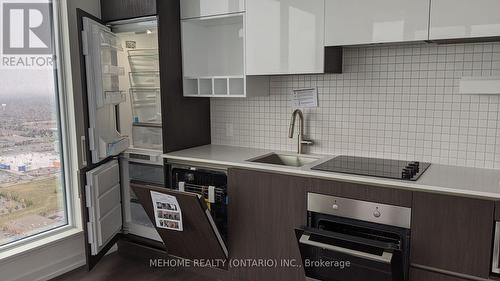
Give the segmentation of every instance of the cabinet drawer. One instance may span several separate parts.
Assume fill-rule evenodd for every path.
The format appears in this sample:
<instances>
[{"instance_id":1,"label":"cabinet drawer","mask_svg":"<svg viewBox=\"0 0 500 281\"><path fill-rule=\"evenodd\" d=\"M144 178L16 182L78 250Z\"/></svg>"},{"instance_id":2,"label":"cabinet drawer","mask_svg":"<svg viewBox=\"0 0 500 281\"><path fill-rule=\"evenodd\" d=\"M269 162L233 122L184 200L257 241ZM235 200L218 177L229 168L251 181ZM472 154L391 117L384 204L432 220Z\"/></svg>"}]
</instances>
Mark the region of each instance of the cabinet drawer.
<instances>
[{"instance_id":1,"label":"cabinet drawer","mask_svg":"<svg viewBox=\"0 0 500 281\"><path fill-rule=\"evenodd\" d=\"M465 279L463 279L434 272L424 270L415 268L410 268L410 280L408 281L468 281Z\"/></svg>"},{"instance_id":2,"label":"cabinet drawer","mask_svg":"<svg viewBox=\"0 0 500 281\"><path fill-rule=\"evenodd\" d=\"M361 184L318 179L311 179L310 186L310 191L323 194L372 202L394 205L406 207L411 207L412 203L412 192L398 189L378 187Z\"/></svg>"},{"instance_id":3,"label":"cabinet drawer","mask_svg":"<svg viewBox=\"0 0 500 281\"><path fill-rule=\"evenodd\" d=\"M164 185L165 181L165 178L163 166L138 163L130 162L129 165L129 179L134 180L150 183Z\"/></svg>"},{"instance_id":4,"label":"cabinet drawer","mask_svg":"<svg viewBox=\"0 0 500 281\"><path fill-rule=\"evenodd\" d=\"M412 224L411 263L483 278L489 278L494 214L494 202L483 200L425 193L413 193Z\"/></svg>"},{"instance_id":5,"label":"cabinet drawer","mask_svg":"<svg viewBox=\"0 0 500 281\"><path fill-rule=\"evenodd\" d=\"M162 126L158 124L141 124L135 123L132 128L132 135L133 145L135 148L139 148L155 150L162 150L163 142Z\"/></svg>"}]
</instances>

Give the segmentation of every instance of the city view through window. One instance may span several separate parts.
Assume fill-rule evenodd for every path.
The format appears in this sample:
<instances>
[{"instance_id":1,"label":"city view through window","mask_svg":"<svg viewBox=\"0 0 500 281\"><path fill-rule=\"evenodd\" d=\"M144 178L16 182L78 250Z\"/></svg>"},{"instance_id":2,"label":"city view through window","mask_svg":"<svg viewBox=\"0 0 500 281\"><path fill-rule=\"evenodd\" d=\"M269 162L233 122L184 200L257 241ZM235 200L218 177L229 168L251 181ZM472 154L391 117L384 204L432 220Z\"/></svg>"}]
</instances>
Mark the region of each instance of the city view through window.
<instances>
[{"instance_id":1,"label":"city view through window","mask_svg":"<svg viewBox=\"0 0 500 281\"><path fill-rule=\"evenodd\" d=\"M62 178L60 140L58 125L59 118L53 69L42 70L0 70L0 242L0 246L67 224L64 186Z\"/></svg>"}]
</instances>

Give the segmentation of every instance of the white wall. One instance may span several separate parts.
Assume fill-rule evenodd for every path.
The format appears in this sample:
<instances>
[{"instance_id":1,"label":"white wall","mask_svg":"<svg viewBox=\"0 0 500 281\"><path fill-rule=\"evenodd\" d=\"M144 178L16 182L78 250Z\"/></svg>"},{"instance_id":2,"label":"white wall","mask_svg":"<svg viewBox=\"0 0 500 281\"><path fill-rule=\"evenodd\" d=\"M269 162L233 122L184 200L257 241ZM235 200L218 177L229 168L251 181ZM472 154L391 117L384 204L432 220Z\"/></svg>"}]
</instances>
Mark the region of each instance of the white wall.
<instances>
[{"instance_id":1,"label":"white wall","mask_svg":"<svg viewBox=\"0 0 500 281\"><path fill-rule=\"evenodd\" d=\"M27 251L27 252L9 259L0 261L1 281L29 281L48 280L81 266L85 264L85 259L83 239L82 234L77 234L56 242L48 244L34 250Z\"/></svg>"},{"instance_id":2,"label":"white wall","mask_svg":"<svg viewBox=\"0 0 500 281\"><path fill-rule=\"evenodd\" d=\"M271 78L271 96L242 99L211 99L212 143L290 151L296 151L296 139L287 139L287 131L292 110L287 97L294 88L317 87L319 91L319 108L305 110L307 136L316 143L307 150L314 153L353 155L427 161L444 164L475 167L500 168L500 101L500 96L474 96L458 94L458 82L461 76L500 76L500 43L438 45L421 43L409 45L386 45L344 48L344 74L277 76Z\"/></svg>"}]
</instances>

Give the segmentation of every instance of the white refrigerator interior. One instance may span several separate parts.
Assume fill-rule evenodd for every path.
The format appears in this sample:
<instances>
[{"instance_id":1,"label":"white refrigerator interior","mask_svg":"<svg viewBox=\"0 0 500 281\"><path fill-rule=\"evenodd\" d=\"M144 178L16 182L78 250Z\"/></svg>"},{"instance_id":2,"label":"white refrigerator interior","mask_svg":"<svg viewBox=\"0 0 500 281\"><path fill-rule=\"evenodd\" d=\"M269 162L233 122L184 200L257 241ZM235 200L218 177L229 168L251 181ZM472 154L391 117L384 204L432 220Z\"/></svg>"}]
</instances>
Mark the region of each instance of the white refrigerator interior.
<instances>
[{"instance_id":1,"label":"white refrigerator interior","mask_svg":"<svg viewBox=\"0 0 500 281\"><path fill-rule=\"evenodd\" d=\"M120 127L121 132L126 135L132 136L132 142L131 144L132 148L162 151L162 127L159 66L158 37L156 22L151 25L141 29L126 30L126 32L117 33L118 39L122 46L124 46L124 52L118 55L118 59L119 65L123 67L127 77L120 80L120 87L128 90L128 94L124 103L120 105L119 111ZM115 28L121 30L124 28Z\"/></svg>"}]
</instances>

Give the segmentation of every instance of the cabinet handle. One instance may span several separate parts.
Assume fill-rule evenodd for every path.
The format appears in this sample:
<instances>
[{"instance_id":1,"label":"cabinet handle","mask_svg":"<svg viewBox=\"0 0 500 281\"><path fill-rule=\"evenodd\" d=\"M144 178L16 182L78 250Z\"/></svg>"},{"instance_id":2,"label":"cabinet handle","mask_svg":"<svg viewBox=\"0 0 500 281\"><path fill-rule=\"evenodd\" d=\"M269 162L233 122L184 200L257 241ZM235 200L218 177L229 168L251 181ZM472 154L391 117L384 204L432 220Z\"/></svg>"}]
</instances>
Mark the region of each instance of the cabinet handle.
<instances>
[{"instance_id":1,"label":"cabinet handle","mask_svg":"<svg viewBox=\"0 0 500 281\"><path fill-rule=\"evenodd\" d=\"M500 221L495 223L494 240L493 256L492 261L492 272L495 273L500 273L500 264L499 266L500 258Z\"/></svg>"}]
</instances>

